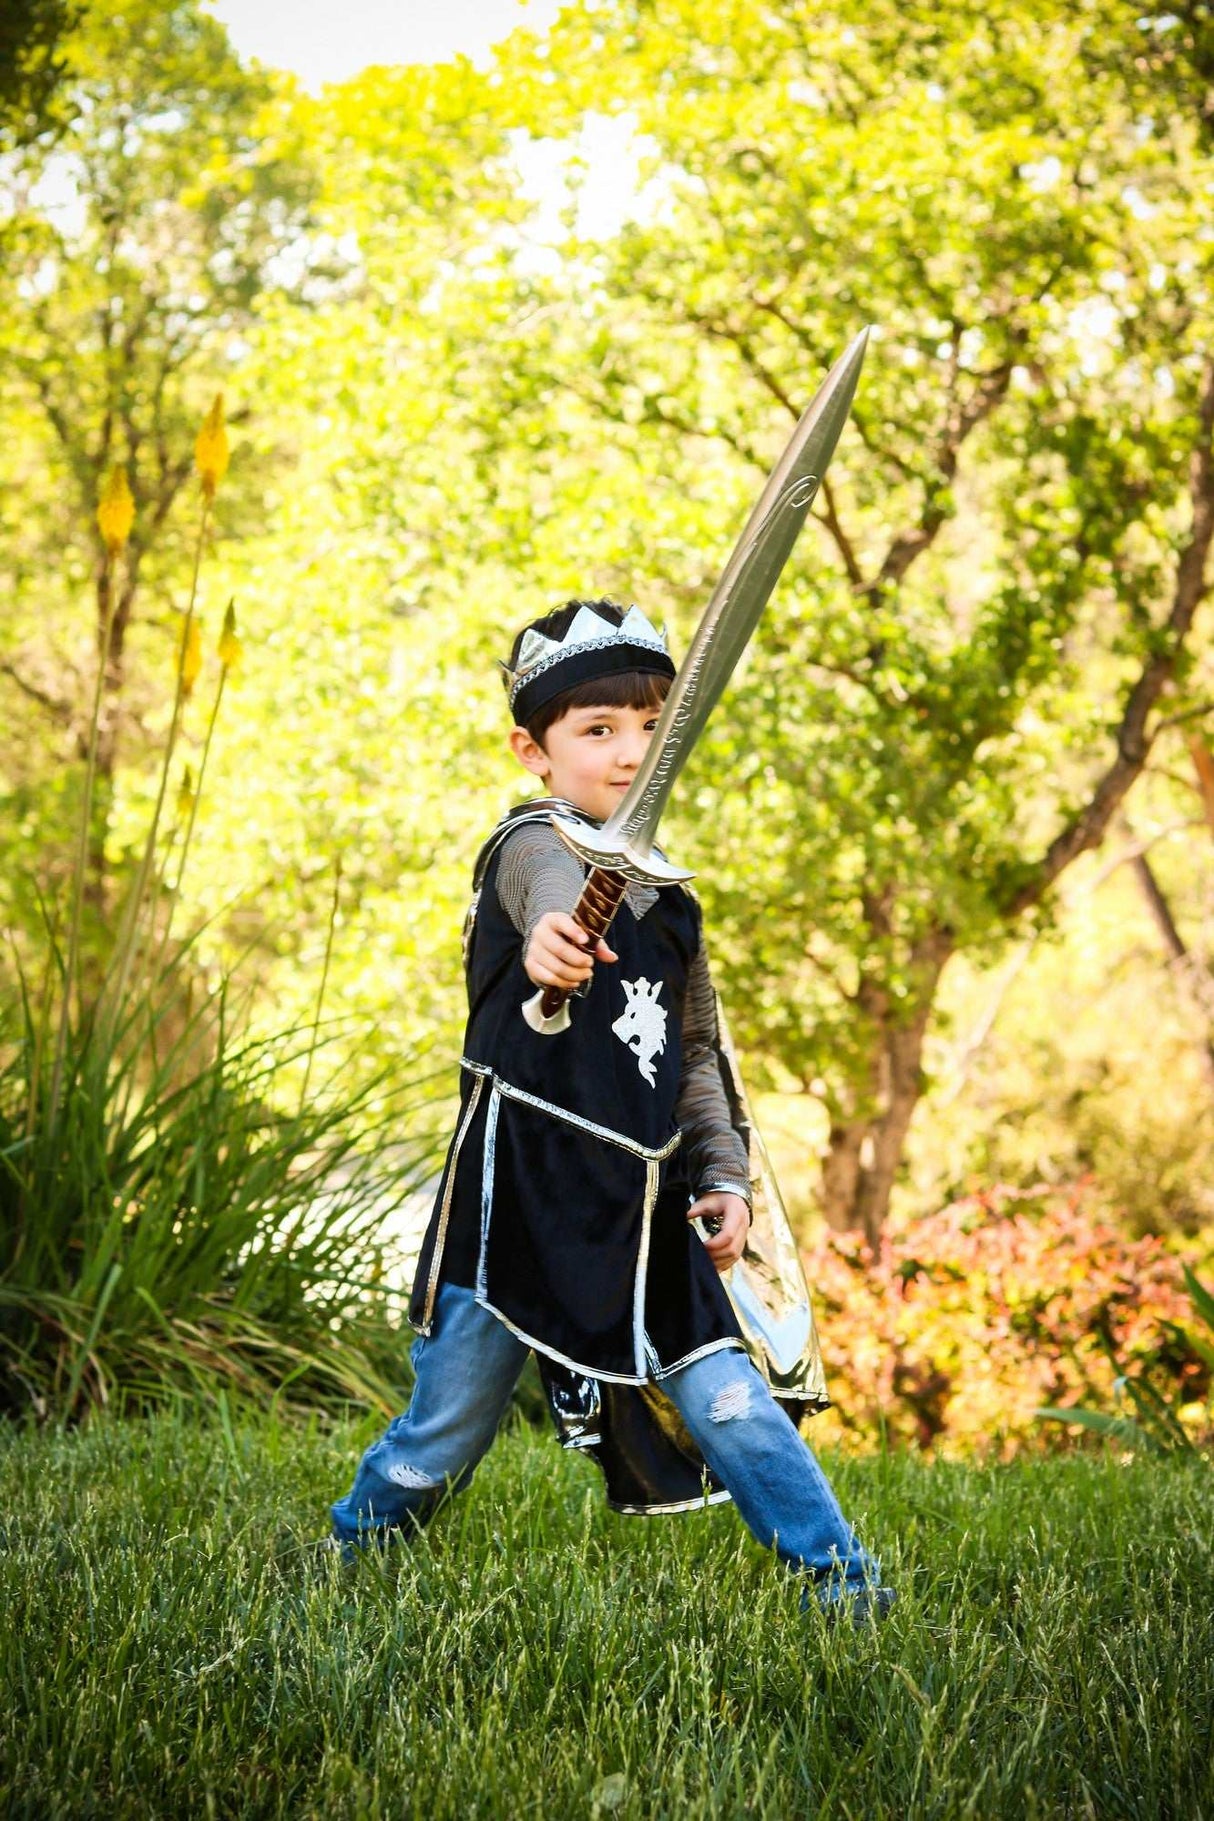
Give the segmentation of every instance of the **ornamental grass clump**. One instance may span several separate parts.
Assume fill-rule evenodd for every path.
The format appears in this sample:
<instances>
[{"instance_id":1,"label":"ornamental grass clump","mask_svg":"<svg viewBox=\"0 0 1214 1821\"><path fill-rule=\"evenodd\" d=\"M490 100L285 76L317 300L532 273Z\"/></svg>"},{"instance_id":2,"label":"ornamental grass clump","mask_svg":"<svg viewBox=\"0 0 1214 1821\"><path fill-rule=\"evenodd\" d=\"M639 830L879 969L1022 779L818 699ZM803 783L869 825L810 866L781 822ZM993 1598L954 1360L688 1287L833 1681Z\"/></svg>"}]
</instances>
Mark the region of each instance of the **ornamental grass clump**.
<instances>
[{"instance_id":1,"label":"ornamental grass clump","mask_svg":"<svg viewBox=\"0 0 1214 1821\"><path fill-rule=\"evenodd\" d=\"M386 1216L430 1168L423 1146L401 1143L424 1103L425 1091L386 1090L383 1082L346 1087L335 1077L305 1108L285 1111L276 1102L278 1076L320 1048L310 1030L252 1039L230 1028L222 988L219 1003L200 1006L150 1070L139 1042L146 1008L135 1003L101 1046L97 1027L68 1047L58 1120L50 1124L49 1082L35 1073L39 1048L30 1006L12 1008L0 1032L0 1148L0 1413L75 1420L94 1405L136 1411L178 1396L213 1405L224 1391L262 1403L394 1407L400 1352L383 1289L388 1261L381 1236Z\"/></svg>"},{"instance_id":2,"label":"ornamental grass clump","mask_svg":"<svg viewBox=\"0 0 1214 1821\"><path fill-rule=\"evenodd\" d=\"M423 1116L433 1091L427 1083L356 1079L351 1063L332 1064L352 1033L322 1022L323 984L313 1017L268 1037L249 1034L247 996L233 973L209 981L193 937L169 941L223 692L242 655L231 601L217 648L219 673L197 769L185 768L167 819L165 798L187 704L204 671L204 647L195 602L207 520L228 459L219 399L197 441L201 507L190 594L179 643L172 715L155 800L135 882L99 981L81 966L81 931L102 690L102 659L93 700L80 825L67 897L66 946L52 906L39 980L0 1000L0 1413L75 1421L99 1404L128 1411L180 1398L222 1406L233 1395L275 1405L360 1403L395 1409L400 1352L388 1300L384 1218L434 1167ZM138 492L117 469L106 481L96 517L109 593L134 521ZM330 951L341 905L336 886L327 941Z\"/></svg>"}]
</instances>

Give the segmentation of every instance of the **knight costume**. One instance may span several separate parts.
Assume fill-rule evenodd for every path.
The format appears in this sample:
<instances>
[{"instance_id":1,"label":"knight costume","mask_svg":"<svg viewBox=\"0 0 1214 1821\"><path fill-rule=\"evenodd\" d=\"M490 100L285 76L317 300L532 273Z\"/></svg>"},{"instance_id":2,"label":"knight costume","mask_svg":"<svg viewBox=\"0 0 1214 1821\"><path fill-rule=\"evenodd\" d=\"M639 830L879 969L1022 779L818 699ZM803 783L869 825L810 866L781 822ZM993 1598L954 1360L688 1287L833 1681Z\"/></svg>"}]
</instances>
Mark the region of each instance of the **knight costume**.
<instances>
[{"instance_id":1,"label":"knight costume","mask_svg":"<svg viewBox=\"0 0 1214 1821\"><path fill-rule=\"evenodd\" d=\"M554 832L552 814L598 826L569 803L546 798L514 809L494 830L477 860L464 945L469 1011L461 1069L460 1109L418 1265L409 1317L427 1335L440 1282L460 1284L535 1351L561 1440L591 1452L605 1472L610 1503L626 1511L672 1510L703 1502L705 1465L660 1387L664 1376L713 1351L748 1348L794 1418L827 1403L807 1293L787 1221L755 1135L721 1026L704 954L699 906L685 887L630 887L610 931L618 962L598 965L573 1005L571 1024L555 1035L534 1030L520 1009L533 990L522 962L530 930L546 910L572 907L585 871ZM656 667L662 648L639 613L608 639L567 640L564 662L544 664L539 684L568 689L582 673ZM725 1279L719 1275L686 1214L691 1202L714 1188L743 1196L754 1212L746 1256ZM534 710L532 702L512 700L518 720Z\"/></svg>"}]
</instances>

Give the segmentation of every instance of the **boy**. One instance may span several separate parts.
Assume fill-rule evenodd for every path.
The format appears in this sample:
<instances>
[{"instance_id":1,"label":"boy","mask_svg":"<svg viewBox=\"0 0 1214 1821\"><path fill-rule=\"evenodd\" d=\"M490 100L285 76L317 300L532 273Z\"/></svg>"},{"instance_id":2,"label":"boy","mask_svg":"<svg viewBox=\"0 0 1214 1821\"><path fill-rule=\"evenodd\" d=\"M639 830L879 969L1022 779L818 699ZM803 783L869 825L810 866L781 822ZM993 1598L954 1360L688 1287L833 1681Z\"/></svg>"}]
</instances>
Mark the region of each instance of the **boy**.
<instances>
[{"instance_id":1,"label":"boy","mask_svg":"<svg viewBox=\"0 0 1214 1821\"><path fill-rule=\"evenodd\" d=\"M669 1509L702 1503L706 1493L732 1497L753 1534L806 1580L827 1610L883 1616L894 1596L848 1526L816 1460L746 1354L742 1331L719 1276L743 1255L750 1213L750 1164L724 1092L715 1007L695 900L684 889L630 886L608 936L593 948L571 915L585 875L550 823L553 811L598 825L612 815L636 773L676 670L661 638L637 608L575 600L522 630L505 669L515 757L546 786L547 797L511 813L482 850L465 940L469 1001L459 1118L418 1266L410 1310L416 1383L409 1408L362 1457L351 1492L332 1507L334 1537L345 1548L427 1519L447 1491L465 1486L493 1439L529 1350L535 1349L566 1442L599 1451L605 1470L630 1471L639 1490L620 1509ZM568 1027L547 1029L526 1002L548 985L574 990ZM691 1458L693 1497L663 1501L661 1487Z\"/></svg>"}]
</instances>

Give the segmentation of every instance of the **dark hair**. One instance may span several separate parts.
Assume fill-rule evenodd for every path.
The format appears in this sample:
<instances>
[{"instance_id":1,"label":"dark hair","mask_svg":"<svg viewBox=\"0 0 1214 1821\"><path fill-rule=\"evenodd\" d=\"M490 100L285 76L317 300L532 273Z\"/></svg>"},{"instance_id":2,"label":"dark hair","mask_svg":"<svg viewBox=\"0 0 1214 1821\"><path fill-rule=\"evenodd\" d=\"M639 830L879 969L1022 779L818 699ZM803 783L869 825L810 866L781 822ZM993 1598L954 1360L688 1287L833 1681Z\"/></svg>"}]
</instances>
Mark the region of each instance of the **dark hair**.
<instances>
[{"instance_id":1,"label":"dark hair","mask_svg":"<svg viewBox=\"0 0 1214 1821\"><path fill-rule=\"evenodd\" d=\"M541 746L550 727L574 708L594 706L644 709L661 707L670 689L670 677L659 673L639 670L622 672L576 684L538 707L533 715L522 723L530 736ZM554 640L562 640L580 611L588 606L612 626L620 626L628 609L607 598L587 600L573 599L520 629L513 642L510 659L511 670L516 665L524 636L533 629Z\"/></svg>"},{"instance_id":2,"label":"dark hair","mask_svg":"<svg viewBox=\"0 0 1214 1821\"><path fill-rule=\"evenodd\" d=\"M662 705L671 687L671 678L651 672L629 671L578 684L542 705L524 725L530 737L542 746L546 735L552 725L572 710L583 707L655 709Z\"/></svg>"}]
</instances>

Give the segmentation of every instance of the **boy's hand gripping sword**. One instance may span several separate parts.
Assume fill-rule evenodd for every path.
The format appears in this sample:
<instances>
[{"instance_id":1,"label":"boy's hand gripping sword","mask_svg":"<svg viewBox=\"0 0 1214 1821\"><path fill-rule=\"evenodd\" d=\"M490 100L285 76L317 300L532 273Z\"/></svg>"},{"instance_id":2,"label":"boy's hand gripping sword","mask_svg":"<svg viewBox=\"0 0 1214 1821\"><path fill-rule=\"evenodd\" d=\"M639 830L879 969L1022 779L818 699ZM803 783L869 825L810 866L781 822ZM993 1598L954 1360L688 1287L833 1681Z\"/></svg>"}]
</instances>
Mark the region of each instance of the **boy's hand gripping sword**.
<instances>
[{"instance_id":1,"label":"boy's hand gripping sword","mask_svg":"<svg viewBox=\"0 0 1214 1821\"><path fill-rule=\"evenodd\" d=\"M870 331L864 329L835 364L800 421L781 459L771 474L718 583L668 695L640 768L619 806L599 830L554 815L553 824L565 845L591 869L572 915L593 944L607 932L629 882L655 887L688 881L694 874L673 866L652 850L658 823L673 784L746 647L805 520L851 407ZM554 1034L569 1027L569 990L549 985L522 1006L528 1025L541 1034Z\"/></svg>"}]
</instances>

